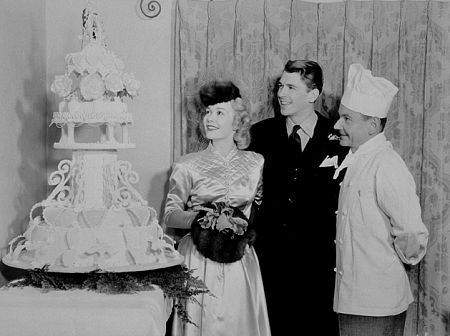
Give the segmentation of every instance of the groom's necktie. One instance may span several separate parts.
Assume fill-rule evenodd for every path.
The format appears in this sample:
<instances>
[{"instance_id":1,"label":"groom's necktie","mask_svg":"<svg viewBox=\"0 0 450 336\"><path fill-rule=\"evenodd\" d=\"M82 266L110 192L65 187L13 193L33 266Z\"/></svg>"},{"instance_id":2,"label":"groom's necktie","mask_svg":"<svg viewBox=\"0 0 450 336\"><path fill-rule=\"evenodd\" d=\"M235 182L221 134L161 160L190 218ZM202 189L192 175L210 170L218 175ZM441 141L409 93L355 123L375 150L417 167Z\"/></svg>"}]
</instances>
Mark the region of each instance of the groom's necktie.
<instances>
[{"instance_id":1,"label":"groom's necktie","mask_svg":"<svg viewBox=\"0 0 450 336\"><path fill-rule=\"evenodd\" d=\"M302 151L301 140L300 135L299 137L298 131L301 127L298 125L294 125L294 126L291 133L289 137L289 141L293 149L300 152Z\"/></svg>"},{"instance_id":2,"label":"groom's necktie","mask_svg":"<svg viewBox=\"0 0 450 336\"><path fill-rule=\"evenodd\" d=\"M289 136L289 142L290 154L294 160L296 164L294 165L298 165L301 160L302 152L301 138L297 132L301 128L299 125L295 125L290 135Z\"/></svg>"}]
</instances>

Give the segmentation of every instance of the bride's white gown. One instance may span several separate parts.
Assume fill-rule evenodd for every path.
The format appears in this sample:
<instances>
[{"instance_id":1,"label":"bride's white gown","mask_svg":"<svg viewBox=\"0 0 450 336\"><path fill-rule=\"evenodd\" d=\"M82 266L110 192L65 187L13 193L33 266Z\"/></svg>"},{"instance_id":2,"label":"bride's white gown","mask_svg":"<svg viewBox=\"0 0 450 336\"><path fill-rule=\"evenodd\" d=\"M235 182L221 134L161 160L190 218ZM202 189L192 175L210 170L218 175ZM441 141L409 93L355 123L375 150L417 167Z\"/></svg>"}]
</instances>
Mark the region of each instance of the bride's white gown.
<instances>
[{"instance_id":1,"label":"bride's white gown","mask_svg":"<svg viewBox=\"0 0 450 336\"><path fill-rule=\"evenodd\" d=\"M175 316L172 334L176 336L270 336L270 331L266 303L258 259L253 248L247 248L242 260L229 264L218 263L205 258L196 249L189 234L180 241L178 250L185 256L185 264L194 271L193 275L202 279L213 295L198 295L196 298L201 305L189 302L187 307L189 316L197 325L185 324ZM226 157L222 156L210 145L206 150L184 156L174 165L171 177L165 212L166 218L173 210L186 210L188 205L193 206L209 202L226 202L235 207L240 208L248 217L253 200L260 201L261 195L261 176L263 164L262 156L253 152L242 151L235 148Z\"/></svg>"}]
</instances>

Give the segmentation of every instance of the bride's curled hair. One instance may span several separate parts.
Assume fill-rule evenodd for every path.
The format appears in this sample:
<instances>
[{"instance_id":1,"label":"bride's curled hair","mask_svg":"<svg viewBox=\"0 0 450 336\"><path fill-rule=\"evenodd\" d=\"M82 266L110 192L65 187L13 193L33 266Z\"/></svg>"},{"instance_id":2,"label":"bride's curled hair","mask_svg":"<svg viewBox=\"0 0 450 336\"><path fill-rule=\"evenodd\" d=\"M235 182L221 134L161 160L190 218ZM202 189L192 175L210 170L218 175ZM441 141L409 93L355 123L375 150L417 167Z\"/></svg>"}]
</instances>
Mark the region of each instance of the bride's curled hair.
<instances>
[{"instance_id":1,"label":"bride's curled hair","mask_svg":"<svg viewBox=\"0 0 450 336\"><path fill-rule=\"evenodd\" d=\"M237 127L236 131L234 135L234 139L236 146L240 149L244 149L248 147L250 143L250 135L251 119L247 109L242 98L238 98L231 101L231 105L235 112L235 117L234 122L236 127Z\"/></svg>"},{"instance_id":2,"label":"bride's curled hair","mask_svg":"<svg viewBox=\"0 0 450 336\"><path fill-rule=\"evenodd\" d=\"M200 99L205 108L216 104L230 102L232 107L235 112L234 125L236 129L234 136L234 141L238 149L243 149L247 148L250 142L250 134L251 118L248 109L241 96L239 88L234 85L232 81L225 81L215 80L205 85L201 88L199 93ZM204 135L203 123L200 123L202 132Z\"/></svg>"}]
</instances>

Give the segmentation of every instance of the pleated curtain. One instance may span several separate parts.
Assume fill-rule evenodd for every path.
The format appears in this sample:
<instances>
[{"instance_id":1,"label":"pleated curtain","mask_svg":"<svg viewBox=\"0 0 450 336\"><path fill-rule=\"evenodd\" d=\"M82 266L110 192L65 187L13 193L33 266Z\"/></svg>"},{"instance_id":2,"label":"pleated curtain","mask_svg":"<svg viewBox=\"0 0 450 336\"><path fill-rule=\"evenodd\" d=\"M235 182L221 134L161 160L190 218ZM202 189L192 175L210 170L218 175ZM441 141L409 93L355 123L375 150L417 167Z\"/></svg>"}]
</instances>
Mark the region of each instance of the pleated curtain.
<instances>
[{"instance_id":1,"label":"pleated curtain","mask_svg":"<svg viewBox=\"0 0 450 336\"><path fill-rule=\"evenodd\" d=\"M416 300L408 309L406 335L418 336L445 336L450 334L450 122L450 1L310 1L288 0L177 0L175 11L174 64L173 159L177 160L181 155L204 148L205 142L198 129L199 119L198 91L200 86L213 79L230 79L237 85L250 106L253 123L276 114L272 105L274 84L288 59L308 59L317 61L323 67L325 82L323 92L315 108L324 115L332 115L337 113L349 65L357 62L372 70L374 75L387 78L400 88L392 105L385 133L404 160L414 176L422 207L423 219L430 232L428 251L424 261L408 271ZM308 258L299 251L298 261L301 272L301 258ZM315 277L307 272L300 276ZM306 293L309 289L297 288Z\"/></svg>"}]
</instances>

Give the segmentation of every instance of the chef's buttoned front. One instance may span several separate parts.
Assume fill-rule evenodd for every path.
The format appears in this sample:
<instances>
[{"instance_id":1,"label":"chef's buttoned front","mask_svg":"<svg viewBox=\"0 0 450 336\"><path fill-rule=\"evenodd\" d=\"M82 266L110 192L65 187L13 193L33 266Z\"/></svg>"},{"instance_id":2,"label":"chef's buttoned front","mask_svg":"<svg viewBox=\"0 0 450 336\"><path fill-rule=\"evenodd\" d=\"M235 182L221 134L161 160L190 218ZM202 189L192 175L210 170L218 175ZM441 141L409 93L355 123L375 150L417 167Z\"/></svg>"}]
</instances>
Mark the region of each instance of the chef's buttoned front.
<instances>
[{"instance_id":1,"label":"chef's buttoned front","mask_svg":"<svg viewBox=\"0 0 450 336\"><path fill-rule=\"evenodd\" d=\"M360 146L353 156L353 162L348 168L341 186L337 215L336 240L336 276L334 302L334 310L339 313L372 316L385 316L398 314L406 310L413 299L407 274L403 264L415 265L425 256L428 232L422 221L419 200L416 194L415 185L413 178L401 157L394 150L382 132Z\"/></svg>"}]
</instances>

